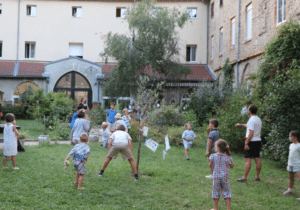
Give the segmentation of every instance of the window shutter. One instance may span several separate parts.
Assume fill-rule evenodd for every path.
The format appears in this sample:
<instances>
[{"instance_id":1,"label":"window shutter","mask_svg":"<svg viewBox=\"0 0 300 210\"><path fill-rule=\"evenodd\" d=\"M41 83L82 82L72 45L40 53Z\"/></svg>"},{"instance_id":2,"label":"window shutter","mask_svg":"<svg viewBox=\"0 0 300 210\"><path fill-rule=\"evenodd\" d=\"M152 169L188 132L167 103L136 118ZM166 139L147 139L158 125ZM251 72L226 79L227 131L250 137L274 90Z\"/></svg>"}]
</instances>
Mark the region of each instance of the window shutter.
<instances>
[{"instance_id":1,"label":"window shutter","mask_svg":"<svg viewBox=\"0 0 300 210\"><path fill-rule=\"evenodd\" d=\"M126 14L126 8L121 8L121 16L119 17L124 18L125 18Z\"/></svg>"},{"instance_id":2,"label":"window shutter","mask_svg":"<svg viewBox=\"0 0 300 210\"><path fill-rule=\"evenodd\" d=\"M31 6L31 16L36 16L36 6Z\"/></svg>"},{"instance_id":3,"label":"window shutter","mask_svg":"<svg viewBox=\"0 0 300 210\"><path fill-rule=\"evenodd\" d=\"M25 58L29 58L29 45L27 42L25 45Z\"/></svg>"},{"instance_id":4,"label":"window shutter","mask_svg":"<svg viewBox=\"0 0 300 210\"><path fill-rule=\"evenodd\" d=\"M77 9L76 16L77 17L82 17L82 8L78 7L79 8L75 8Z\"/></svg>"},{"instance_id":5,"label":"window shutter","mask_svg":"<svg viewBox=\"0 0 300 210\"><path fill-rule=\"evenodd\" d=\"M116 17L121 17L121 10L122 9L118 8L116 10Z\"/></svg>"},{"instance_id":6,"label":"window shutter","mask_svg":"<svg viewBox=\"0 0 300 210\"><path fill-rule=\"evenodd\" d=\"M70 44L69 47L69 56L83 56L83 44Z\"/></svg>"},{"instance_id":7,"label":"window shutter","mask_svg":"<svg viewBox=\"0 0 300 210\"><path fill-rule=\"evenodd\" d=\"M31 48L30 49L30 58L34 58L35 56L35 44L30 44Z\"/></svg>"},{"instance_id":8,"label":"window shutter","mask_svg":"<svg viewBox=\"0 0 300 210\"><path fill-rule=\"evenodd\" d=\"M234 46L235 44L235 18L233 18L231 24L231 45Z\"/></svg>"},{"instance_id":9,"label":"window shutter","mask_svg":"<svg viewBox=\"0 0 300 210\"><path fill-rule=\"evenodd\" d=\"M283 16L282 17L282 21L285 21L286 19L286 0L281 0L283 1L282 12Z\"/></svg>"},{"instance_id":10,"label":"window shutter","mask_svg":"<svg viewBox=\"0 0 300 210\"><path fill-rule=\"evenodd\" d=\"M192 61L190 60L190 56L191 52L190 54L191 50L191 47L188 46L186 49L186 61Z\"/></svg>"},{"instance_id":11,"label":"window shutter","mask_svg":"<svg viewBox=\"0 0 300 210\"><path fill-rule=\"evenodd\" d=\"M2 5L0 3L0 14L2 14Z\"/></svg>"},{"instance_id":12,"label":"window shutter","mask_svg":"<svg viewBox=\"0 0 300 210\"><path fill-rule=\"evenodd\" d=\"M191 61L196 61L196 54L197 48L195 47L191 47L192 51L192 53L191 57L192 57Z\"/></svg>"}]
</instances>

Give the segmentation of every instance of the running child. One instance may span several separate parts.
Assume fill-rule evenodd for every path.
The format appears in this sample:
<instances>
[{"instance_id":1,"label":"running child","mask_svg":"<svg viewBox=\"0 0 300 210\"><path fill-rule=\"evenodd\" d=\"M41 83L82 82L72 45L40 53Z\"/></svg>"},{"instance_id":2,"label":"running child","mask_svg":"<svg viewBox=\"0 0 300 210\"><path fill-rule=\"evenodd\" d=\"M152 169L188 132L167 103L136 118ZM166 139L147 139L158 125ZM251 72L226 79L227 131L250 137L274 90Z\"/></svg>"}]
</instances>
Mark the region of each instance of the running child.
<instances>
[{"instance_id":1,"label":"running child","mask_svg":"<svg viewBox=\"0 0 300 210\"><path fill-rule=\"evenodd\" d=\"M209 122L209 128L207 130L208 133L210 129L210 132L208 138L206 149L205 157L209 157L210 155L215 153L215 143L219 138L220 134L218 130L219 122L219 121L215 119L211 119ZM204 177L212 179L213 177L213 169L211 166L211 174Z\"/></svg>"},{"instance_id":2,"label":"running child","mask_svg":"<svg viewBox=\"0 0 300 210\"><path fill-rule=\"evenodd\" d=\"M221 191L225 200L227 208L227 210L231 210L231 205L230 203L232 196L229 184L229 167L232 168L234 167L234 164L230 155L230 153L229 146L225 140L219 139L215 144L215 151L217 152L209 156L209 166L213 168L213 184L212 197L214 201L214 210L218 210L218 204L220 197L220 191Z\"/></svg>"},{"instance_id":3,"label":"running child","mask_svg":"<svg viewBox=\"0 0 300 210\"><path fill-rule=\"evenodd\" d=\"M107 148L108 143L109 139L109 138L111 134L108 128L108 124L107 122L103 122L101 126L102 129L100 129L100 132L102 136L103 142L103 148Z\"/></svg>"},{"instance_id":4,"label":"running child","mask_svg":"<svg viewBox=\"0 0 300 210\"><path fill-rule=\"evenodd\" d=\"M84 133L80 135L80 143L74 146L73 148L67 156L68 157L64 160L67 161L68 161L71 156L73 155L73 162L74 168L76 171L76 175L74 184L78 185L78 189L86 189L82 187L82 185L83 179L86 171L85 167L85 163L87 162L88 157L90 153L90 148L87 144L88 140L88 135L85 133Z\"/></svg>"},{"instance_id":5,"label":"running child","mask_svg":"<svg viewBox=\"0 0 300 210\"><path fill-rule=\"evenodd\" d=\"M6 164L6 160L8 156L10 160L12 160L14 170L18 170L20 168L16 167L15 160L15 156L18 154L17 149L17 140L18 132L16 128L15 116L13 114L9 113L5 116L6 123L4 129L4 141L3 156L4 154L3 161L4 169L8 168L7 167Z\"/></svg>"},{"instance_id":6,"label":"running child","mask_svg":"<svg viewBox=\"0 0 300 210\"><path fill-rule=\"evenodd\" d=\"M289 173L289 185L288 190L282 193L284 195L292 195L293 193L293 187L294 183L295 175L296 174L299 181L300 181L300 142L299 144L300 136L300 132L298 131L291 131L289 135L289 139L292 143L289 147L289 153L287 170ZM298 198L296 199L300 201L300 198Z\"/></svg>"},{"instance_id":7,"label":"running child","mask_svg":"<svg viewBox=\"0 0 300 210\"><path fill-rule=\"evenodd\" d=\"M191 129L191 125L192 124L188 123L186 125L185 123L185 128L188 129L184 131L182 135L183 142L185 150L185 156L186 160L189 160L188 154L188 150L189 150L196 136L194 132Z\"/></svg>"}]
</instances>

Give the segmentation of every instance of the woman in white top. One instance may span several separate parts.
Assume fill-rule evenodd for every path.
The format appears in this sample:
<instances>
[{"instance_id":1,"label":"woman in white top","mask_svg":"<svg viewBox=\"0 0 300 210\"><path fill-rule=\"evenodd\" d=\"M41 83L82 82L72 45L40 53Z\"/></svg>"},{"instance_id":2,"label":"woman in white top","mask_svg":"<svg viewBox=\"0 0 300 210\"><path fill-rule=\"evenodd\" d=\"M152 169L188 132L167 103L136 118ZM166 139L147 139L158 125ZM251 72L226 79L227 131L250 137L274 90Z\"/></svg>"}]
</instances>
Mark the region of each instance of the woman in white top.
<instances>
[{"instance_id":1,"label":"woman in white top","mask_svg":"<svg viewBox=\"0 0 300 210\"><path fill-rule=\"evenodd\" d=\"M11 158L13 165L13 169L18 170L16 169L20 169L15 166L15 156L18 154L17 149L17 138L18 132L15 125L15 118L13 114L8 113L5 117L6 123L6 124L4 128L4 141L3 156L4 154L3 161L4 169L7 169L6 162L7 157L11 157Z\"/></svg>"}]
</instances>

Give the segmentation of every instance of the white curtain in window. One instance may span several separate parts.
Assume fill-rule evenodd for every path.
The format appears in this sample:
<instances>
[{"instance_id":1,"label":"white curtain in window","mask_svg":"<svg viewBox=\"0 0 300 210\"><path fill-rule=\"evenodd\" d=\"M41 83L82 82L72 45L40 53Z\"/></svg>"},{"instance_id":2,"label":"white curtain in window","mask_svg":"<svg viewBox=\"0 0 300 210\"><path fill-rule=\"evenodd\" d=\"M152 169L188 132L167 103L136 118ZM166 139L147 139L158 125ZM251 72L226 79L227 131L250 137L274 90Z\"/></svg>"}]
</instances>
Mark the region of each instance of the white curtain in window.
<instances>
[{"instance_id":1,"label":"white curtain in window","mask_svg":"<svg viewBox=\"0 0 300 210\"><path fill-rule=\"evenodd\" d=\"M234 46L235 44L235 19L234 17L231 21L231 45Z\"/></svg>"},{"instance_id":2,"label":"white curtain in window","mask_svg":"<svg viewBox=\"0 0 300 210\"><path fill-rule=\"evenodd\" d=\"M76 17L82 17L82 8L81 7L77 7L79 8L75 8L77 9L76 13Z\"/></svg>"},{"instance_id":3,"label":"white curtain in window","mask_svg":"<svg viewBox=\"0 0 300 210\"><path fill-rule=\"evenodd\" d=\"M119 17L124 18L125 18L126 14L126 8L121 8L121 16Z\"/></svg>"},{"instance_id":4,"label":"white curtain in window","mask_svg":"<svg viewBox=\"0 0 300 210\"><path fill-rule=\"evenodd\" d=\"M196 57L197 47L195 46L193 47L191 47L191 61L196 61Z\"/></svg>"},{"instance_id":5,"label":"white curtain in window","mask_svg":"<svg viewBox=\"0 0 300 210\"><path fill-rule=\"evenodd\" d=\"M69 44L69 56L83 56L83 44Z\"/></svg>"},{"instance_id":6,"label":"white curtain in window","mask_svg":"<svg viewBox=\"0 0 300 210\"><path fill-rule=\"evenodd\" d=\"M34 58L35 56L35 45L36 44L32 43L30 45L30 58Z\"/></svg>"},{"instance_id":7,"label":"white curtain in window","mask_svg":"<svg viewBox=\"0 0 300 210\"><path fill-rule=\"evenodd\" d=\"M197 18L197 9L195 8L191 8L187 10L187 12L189 16L190 19L194 19Z\"/></svg>"},{"instance_id":8,"label":"white curtain in window","mask_svg":"<svg viewBox=\"0 0 300 210\"><path fill-rule=\"evenodd\" d=\"M36 6L31 6L31 16L36 16Z\"/></svg>"},{"instance_id":9,"label":"white curtain in window","mask_svg":"<svg viewBox=\"0 0 300 210\"><path fill-rule=\"evenodd\" d=\"M224 54L223 53L223 28L221 28L220 31L220 55Z\"/></svg>"},{"instance_id":10,"label":"white curtain in window","mask_svg":"<svg viewBox=\"0 0 300 210\"><path fill-rule=\"evenodd\" d=\"M252 4L251 4L247 6L247 30L246 28L247 32L246 34L247 34L246 40L250 40L251 39L252 27Z\"/></svg>"}]
</instances>

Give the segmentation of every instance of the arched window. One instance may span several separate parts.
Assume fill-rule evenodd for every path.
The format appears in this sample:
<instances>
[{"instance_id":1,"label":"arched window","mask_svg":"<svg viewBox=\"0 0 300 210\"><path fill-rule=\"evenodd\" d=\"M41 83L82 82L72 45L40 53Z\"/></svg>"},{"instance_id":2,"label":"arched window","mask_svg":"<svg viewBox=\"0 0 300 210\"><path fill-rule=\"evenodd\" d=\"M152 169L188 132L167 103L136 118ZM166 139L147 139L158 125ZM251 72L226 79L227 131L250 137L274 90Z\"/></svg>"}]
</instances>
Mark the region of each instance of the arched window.
<instances>
[{"instance_id":1,"label":"arched window","mask_svg":"<svg viewBox=\"0 0 300 210\"><path fill-rule=\"evenodd\" d=\"M74 71L72 71L62 76L57 82L54 88L54 92L56 92L60 91L65 92L74 100L76 105L74 106L78 106L81 101L82 98L85 97L87 98L87 103L90 108L92 108L92 90L90 84L86 78L82 75Z\"/></svg>"},{"instance_id":2,"label":"arched window","mask_svg":"<svg viewBox=\"0 0 300 210\"><path fill-rule=\"evenodd\" d=\"M28 81L22 83L15 89L14 93L14 96L16 96L20 95L26 91L31 88L34 89L38 88L38 87L35 83Z\"/></svg>"}]
</instances>

